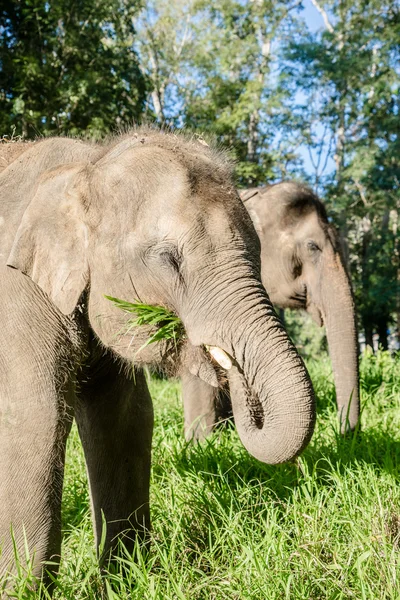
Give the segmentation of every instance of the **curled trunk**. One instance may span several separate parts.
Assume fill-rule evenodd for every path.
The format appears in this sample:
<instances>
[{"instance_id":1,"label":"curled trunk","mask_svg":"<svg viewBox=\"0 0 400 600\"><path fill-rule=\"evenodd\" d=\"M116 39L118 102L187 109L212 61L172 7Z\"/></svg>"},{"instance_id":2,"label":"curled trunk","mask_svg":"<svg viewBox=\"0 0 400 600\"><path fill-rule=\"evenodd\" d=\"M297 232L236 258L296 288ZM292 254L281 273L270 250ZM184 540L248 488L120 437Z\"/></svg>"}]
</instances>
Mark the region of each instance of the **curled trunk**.
<instances>
[{"instance_id":1,"label":"curled trunk","mask_svg":"<svg viewBox=\"0 0 400 600\"><path fill-rule=\"evenodd\" d=\"M312 435L315 421L315 406L313 389L307 370L274 312L263 288L261 286L250 292L248 288L244 298L235 297L235 303L229 306L229 312L223 311L224 325L217 329L220 339L214 339L211 343L219 345L232 356L234 365L228 372L233 412L237 429L243 444L250 453L260 461L270 464L286 462L300 453L307 444Z\"/></svg>"},{"instance_id":2,"label":"curled trunk","mask_svg":"<svg viewBox=\"0 0 400 600\"><path fill-rule=\"evenodd\" d=\"M257 328L257 333L243 344L238 365L229 372L229 380L234 418L242 443L251 454L261 461L270 464L276 464L290 460L301 452L310 440L314 426L315 415L314 396L311 382L303 362L275 318L271 315L264 327Z\"/></svg>"}]
</instances>

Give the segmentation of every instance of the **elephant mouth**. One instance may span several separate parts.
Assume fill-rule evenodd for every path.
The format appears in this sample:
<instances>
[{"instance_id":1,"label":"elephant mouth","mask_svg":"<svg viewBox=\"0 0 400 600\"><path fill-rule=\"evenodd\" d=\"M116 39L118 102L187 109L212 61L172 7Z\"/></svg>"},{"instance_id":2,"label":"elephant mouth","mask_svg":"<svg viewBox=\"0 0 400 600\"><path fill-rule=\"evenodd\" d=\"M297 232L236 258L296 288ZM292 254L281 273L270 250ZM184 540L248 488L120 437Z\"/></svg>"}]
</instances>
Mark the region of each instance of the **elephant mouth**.
<instances>
[{"instance_id":1,"label":"elephant mouth","mask_svg":"<svg viewBox=\"0 0 400 600\"><path fill-rule=\"evenodd\" d=\"M158 343L159 351L158 359L153 363L157 370L170 377L180 376L182 368L188 369L190 373L198 377L213 387L218 388L223 386L227 379L226 374L237 362L226 351L219 347L205 344L195 345L191 343L189 338L186 334L172 344L169 340L162 340Z\"/></svg>"},{"instance_id":2,"label":"elephant mouth","mask_svg":"<svg viewBox=\"0 0 400 600\"><path fill-rule=\"evenodd\" d=\"M218 347L206 345L207 344L194 345L187 339L181 350L179 357L180 370L187 369L193 375L215 388L220 388L225 385L227 378L227 373L232 367L235 362L225 351Z\"/></svg>"},{"instance_id":3,"label":"elephant mouth","mask_svg":"<svg viewBox=\"0 0 400 600\"><path fill-rule=\"evenodd\" d=\"M296 293L290 296L289 301L290 299L290 307L293 308L301 308L305 309L307 306L307 294L306 289L304 292L300 293Z\"/></svg>"}]
</instances>

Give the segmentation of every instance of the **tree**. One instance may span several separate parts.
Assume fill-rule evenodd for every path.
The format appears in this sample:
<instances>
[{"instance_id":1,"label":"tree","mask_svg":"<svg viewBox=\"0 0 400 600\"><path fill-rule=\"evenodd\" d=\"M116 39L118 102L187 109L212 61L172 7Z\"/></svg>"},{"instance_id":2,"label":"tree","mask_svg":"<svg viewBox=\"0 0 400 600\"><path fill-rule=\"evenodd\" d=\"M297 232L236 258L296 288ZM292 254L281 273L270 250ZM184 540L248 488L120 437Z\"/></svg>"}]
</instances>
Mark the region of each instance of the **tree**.
<instances>
[{"instance_id":1,"label":"tree","mask_svg":"<svg viewBox=\"0 0 400 600\"><path fill-rule=\"evenodd\" d=\"M296 38L287 45L287 73L291 86L298 86L303 92L304 102L296 106L297 116L303 127L298 130L305 142L313 145L310 124L316 121L330 132L331 150L334 168L322 183L330 211L339 227L352 273L360 319L367 340L371 342L373 330L378 330L381 344L387 347L387 326L399 302L399 254L397 230L399 203L399 168L397 159L399 147L399 60L399 13L395 2L388 0L311 0L323 17L325 29L322 33L305 35L299 26Z\"/></svg>"},{"instance_id":2,"label":"tree","mask_svg":"<svg viewBox=\"0 0 400 600\"><path fill-rule=\"evenodd\" d=\"M137 44L141 65L151 83L151 87L147 113L161 123L168 122L179 125L185 110L185 104L189 82L194 80L190 69L192 49L194 41L193 19L196 12L196 0L149 0L144 6L136 23L138 32Z\"/></svg>"},{"instance_id":3,"label":"tree","mask_svg":"<svg viewBox=\"0 0 400 600\"><path fill-rule=\"evenodd\" d=\"M202 0L167 2L149 2L138 23L138 33L140 56L153 87L150 103L158 120L215 134L222 144L230 149L237 162L236 169L239 185L252 185L280 178L299 164L296 155L282 135L278 141L276 136L280 120L284 118L281 112L283 88L280 88L276 70L279 39L290 28L291 12L299 3L278 2L270 0L243 1L235 0L219 0L212 3Z\"/></svg>"},{"instance_id":4,"label":"tree","mask_svg":"<svg viewBox=\"0 0 400 600\"><path fill-rule=\"evenodd\" d=\"M46 2L42 0L4 0L0 14L0 124L2 134L8 133L13 125L25 137L33 137L38 134L87 132L97 135L131 122L139 117L143 109L146 92L146 81L140 70L136 53L133 49L134 35L133 20L139 7L138 2L127 0L82 0L78 3L65 0Z\"/></svg>"}]
</instances>

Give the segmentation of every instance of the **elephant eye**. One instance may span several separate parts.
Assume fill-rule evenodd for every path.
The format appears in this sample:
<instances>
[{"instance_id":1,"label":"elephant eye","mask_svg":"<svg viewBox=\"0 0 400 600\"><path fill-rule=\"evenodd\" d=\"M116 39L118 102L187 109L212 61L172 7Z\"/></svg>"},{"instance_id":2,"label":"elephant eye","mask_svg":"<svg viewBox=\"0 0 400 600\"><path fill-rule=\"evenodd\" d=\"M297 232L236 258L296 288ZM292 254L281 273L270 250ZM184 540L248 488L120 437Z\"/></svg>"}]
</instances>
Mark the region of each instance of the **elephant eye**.
<instances>
[{"instance_id":1,"label":"elephant eye","mask_svg":"<svg viewBox=\"0 0 400 600\"><path fill-rule=\"evenodd\" d=\"M310 253L314 253L315 252L320 251L320 249L319 247L314 241L310 240L307 243L307 248Z\"/></svg>"},{"instance_id":2,"label":"elephant eye","mask_svg":"<svg viewBox=\"0 0 400 600\"><path fill-rule=\"evenodd\" d=\"M170 248L164 249L160 252L160 257L162 261L166 266L170 266L177 272L181 271L180 270L183 259L177 248Z\"/></svg>"}]
</instances>

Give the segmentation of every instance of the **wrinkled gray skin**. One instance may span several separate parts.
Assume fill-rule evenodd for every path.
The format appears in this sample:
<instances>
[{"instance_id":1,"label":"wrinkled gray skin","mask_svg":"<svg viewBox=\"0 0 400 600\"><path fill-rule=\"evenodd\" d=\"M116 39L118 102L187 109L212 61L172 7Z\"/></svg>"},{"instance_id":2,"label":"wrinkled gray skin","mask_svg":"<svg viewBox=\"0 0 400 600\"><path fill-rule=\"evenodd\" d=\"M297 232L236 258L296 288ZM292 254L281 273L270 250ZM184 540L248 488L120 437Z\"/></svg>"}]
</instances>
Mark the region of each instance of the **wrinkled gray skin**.
<instances>
[{"instance_id":1,"label":"wrinkled gray skin","mask_svg":"<svg viewBox=\"0 0 400 600\"><path fill-rule=\"evenodd\" d=\"M182 318L190 343L183 356L192 374L215 378L214 366L204 353L203 344L220 347L231 356L234 365L229 375L234 416L244 446L258 459L271 464L287 461L302 451L312 435L315 417L313 390L306 369L274 313L260 278L259 242L250 218L233 187L229 165L222 156L202 144L166 133L139 130L99 146L60 137L13 149L12 158L3 151L0 216L1 300L0 353L0 510L0 575L15 568L10 533L11 524L19 552L24 556L24 529L30 553L34 555L34 573L40 574L43 560L57 561L60 551L60 510L66 440L75 417L85 453L97 544L101 538L102 511L108 524L104 555L108 555L120 536L130 550L137 531L142 537L149 526L149 480L153 415L151 399L140 366L159 363L166 349L158 343L139 351L149 332L126 334L128 315L113 306L104 295L168 306ZM128 362L135 358L135 377Z\"/></svg>"},{"instance_id":2,"label":"wrinkled gray skin","mask_svg":"<svg viewBox=\"0 0 400 600\"><path fill-rule=\"evenodd\" d=\"M323 204L306 186L292 182L285 182L263 188L254 188L241 192L241 197L252 219L261 242L261 261L262 281L273 304L281 308L306 309L318 325L325 325L336 387L338 414L342 433L355 428L359 417L359 391L358 350L355 308L350 284L340 252L338 239L333 227L329 224ZM223 393L185 371L182 375L186 438L201 439L208 435L217 421L229 415L229 385Z\"/></svg>"}]
</instances>

